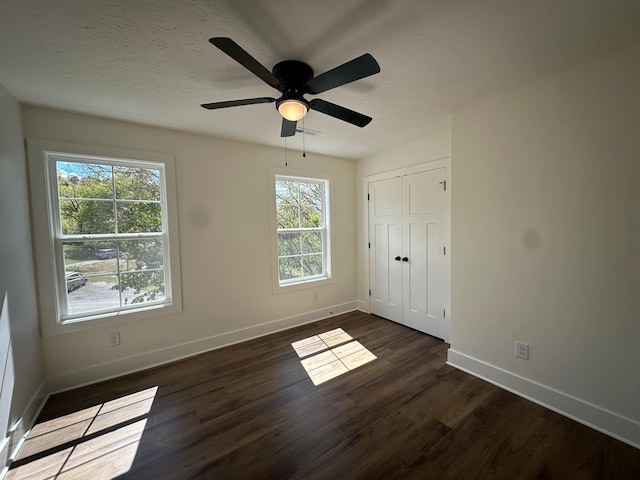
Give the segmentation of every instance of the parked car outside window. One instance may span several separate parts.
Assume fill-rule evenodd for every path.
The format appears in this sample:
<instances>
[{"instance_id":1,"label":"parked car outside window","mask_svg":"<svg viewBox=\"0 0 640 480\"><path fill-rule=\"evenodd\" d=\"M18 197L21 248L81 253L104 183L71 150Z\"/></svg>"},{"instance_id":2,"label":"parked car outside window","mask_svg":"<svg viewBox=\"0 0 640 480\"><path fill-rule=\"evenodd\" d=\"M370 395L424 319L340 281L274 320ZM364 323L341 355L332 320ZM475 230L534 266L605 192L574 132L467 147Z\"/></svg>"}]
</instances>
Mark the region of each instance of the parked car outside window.
<instances>
[{"instance_id":1,"label":"parked car outside window","mask_svg":"<svg viewBox=\"0 0 640 480\"><path fill-rule=\"evenodd\" d=\"M112 248L104 248L106 249L102 249L98 250L97 254L97 258L100 259L109 259L114 258L118 255L116 249Z\"/></svg>"},{"instance_id":2,"label":"parked car outside window","mask_svg":"<svg viewBox=\"0 0 640 480\"><path fill-rule=\"evenodd\" d=\"M87 278L82 274L78 272L66 272L66 279L67 291L68 293L87 284Z\"/></svg>"}]
</instances>

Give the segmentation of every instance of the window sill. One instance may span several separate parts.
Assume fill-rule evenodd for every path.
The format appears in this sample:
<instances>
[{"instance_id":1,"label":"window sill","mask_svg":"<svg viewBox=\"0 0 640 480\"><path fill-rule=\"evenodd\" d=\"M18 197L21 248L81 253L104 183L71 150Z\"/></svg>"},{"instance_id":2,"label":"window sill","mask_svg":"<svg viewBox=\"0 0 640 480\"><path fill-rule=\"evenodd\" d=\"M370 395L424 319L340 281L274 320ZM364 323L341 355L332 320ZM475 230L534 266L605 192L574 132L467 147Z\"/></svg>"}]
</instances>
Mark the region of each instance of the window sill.
<instances>
[{"instance_id":1,"label":"window sill","mask_svg":"<svg viewBox=\"0 0 640 480\"><path fill-rule=\"evenodd\" d=\"M46 337L60 335L89 330L138 321L155 317L178 313L182 312L182 305L174 303L172 304L154 305L149 307L126 311L113 312L58 322L48 324L43 322L43 328L42 335Z\"/></svg>"},{"instance_id":2,"label":"window sill","mask_svg":"<svg viewBox=\"0 0 640 480\"><path fill-rule=\"evenodd\" d=\"M283 285L273 285L273 293L276 294L288 293L296 291L305 289L321 287L327 285L333 284L334 282L333 278L329 277L314 279L301 282Z\"/></svg>"}]
</instances>

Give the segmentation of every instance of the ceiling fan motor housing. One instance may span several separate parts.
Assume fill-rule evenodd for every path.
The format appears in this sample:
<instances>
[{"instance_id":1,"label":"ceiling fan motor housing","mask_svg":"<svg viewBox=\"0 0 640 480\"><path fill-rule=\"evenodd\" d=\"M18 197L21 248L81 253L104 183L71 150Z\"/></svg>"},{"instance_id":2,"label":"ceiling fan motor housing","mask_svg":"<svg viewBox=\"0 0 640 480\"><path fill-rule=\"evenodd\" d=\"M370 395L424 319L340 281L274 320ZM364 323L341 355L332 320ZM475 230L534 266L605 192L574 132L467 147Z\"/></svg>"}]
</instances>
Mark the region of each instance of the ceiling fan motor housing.
<instances>
[{"instance_id":1,"label":"ceiling fan motor housing","mask_svg":"<svg viewBox=\"0 0 640 480\"><path fill-rule=\"evenodd\" d=\"M272 73L281 81L281 85L278 89L284 94L276 101L276 110L279 110L280 105L283 101L294 99L302 102L306 105L307 111L309 108L309 102L302 96L307 93L303 87L309 80L313 78L313 70L309 65L303 62L294 60L286 60L276 64L273 68Z\"/></svg>"},{"instance_id":2,"label":"ceiling fan motor housing","mask_svg":"<svg viewBox=\"0 0 640 480\"><path fill-rule=\"evenodd\" d=\"M309 80L313 78L313 70L309 65L303 62L295 60L286 60L276 64L273 68L272 73L283 83L279 89L283 94L293 90L301 94L308 92L303 91L303 87Z\"/></svg>"}]
</instances>

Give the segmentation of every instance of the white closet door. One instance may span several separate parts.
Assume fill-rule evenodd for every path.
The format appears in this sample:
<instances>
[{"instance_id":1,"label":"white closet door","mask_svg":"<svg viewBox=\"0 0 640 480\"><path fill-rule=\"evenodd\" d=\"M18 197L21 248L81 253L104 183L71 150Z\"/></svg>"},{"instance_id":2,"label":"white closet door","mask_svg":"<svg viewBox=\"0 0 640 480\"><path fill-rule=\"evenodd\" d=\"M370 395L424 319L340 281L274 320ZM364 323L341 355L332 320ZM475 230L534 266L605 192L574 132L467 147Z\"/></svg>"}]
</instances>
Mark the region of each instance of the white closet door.
<instances>
[{"instance_id":1,"label":"white closet door","mask_svg":"<svg viewBox=\"0 0 640 480\"><path fill-rule=\"evenodd\" d=\"M445 266L444 261L445 194L444 185L446 170L442 168L403 177L402 195L403 277L403 323L408 326L441 338L448 338L448 329L444 318L445 294L443 270Z\"/></svg>"},{"instance_id":2,"label":"white closet door","mask_svg":"<svg viewBox=\"0 0 640 480\"><path fill-rule=\"evenodd\" d=\"M449 339L449 319L445 317L445 310L448 300L448 279L444 248L447 242L446 223L446 167L372 182L368 183L369 203L369 225L370 311L375 314L443 339Z\"/></svg>"},{"instance_id":3,"label":"white closet door","mask_svg":"<svg viewBox=\"0 0 640 480\"><path fill-rule=\"evenodd\" d=\"M369 183L368 191L369 195L370 283L371 292L370 309L372 313L402 324L402 310L403 292L402 288L403 274L403 263L400 259L402 254L402 181L400 177L388 179Z\"/></svg>"}]
</instances>

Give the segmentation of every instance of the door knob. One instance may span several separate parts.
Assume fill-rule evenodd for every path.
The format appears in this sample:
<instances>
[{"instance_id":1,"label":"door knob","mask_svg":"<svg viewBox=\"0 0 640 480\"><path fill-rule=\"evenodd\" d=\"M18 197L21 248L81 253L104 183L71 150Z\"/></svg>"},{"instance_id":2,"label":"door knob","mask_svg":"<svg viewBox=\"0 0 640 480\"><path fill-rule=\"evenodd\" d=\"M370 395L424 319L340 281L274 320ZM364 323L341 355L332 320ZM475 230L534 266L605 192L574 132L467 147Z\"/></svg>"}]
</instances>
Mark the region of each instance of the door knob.
<instances>
[{"instance_id":1,"label":"door knob","mask_svg":"<svg viewBox=\"0 0 640 480\"><path fill-rule=\"evenodd\" d=\"M396 256L395 259L396 261L400 261L401 259L401 257L400 256Z\"/></svg>"},{"instance_id":2,"label":"door knob","mask_svg":"<svg viewBox=\"0 0 640 480\"><path fill-rule=\"evenodd\" d=\"M403 257L402 260L403 262L407 262L409 261L408 257Z\"/></svg>"}]
</instances>

